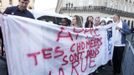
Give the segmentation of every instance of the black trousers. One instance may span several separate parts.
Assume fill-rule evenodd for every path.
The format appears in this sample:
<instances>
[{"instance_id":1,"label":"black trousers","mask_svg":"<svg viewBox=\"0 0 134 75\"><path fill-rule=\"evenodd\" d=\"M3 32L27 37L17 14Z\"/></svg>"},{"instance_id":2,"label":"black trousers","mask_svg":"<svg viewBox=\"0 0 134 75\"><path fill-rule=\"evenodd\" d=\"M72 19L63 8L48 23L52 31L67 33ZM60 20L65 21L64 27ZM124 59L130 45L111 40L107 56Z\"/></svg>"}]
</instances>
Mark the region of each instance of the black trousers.
<instances>
[{"instance_id":1,"label":"black trousers","mask_svg":"<svg viewBox=\"0 0 134 75\"><path fill-rule=\"evenodd\" d=\"M3 46L4 48L3 36L1 26L0 29L0 37L2 44L1 45L2 57L4 54Z\"/></svg>"},{"instance_id":2,"label":"black trousers","mask_svg":"<svg viewBox=\"0 0 134 75\"><path fill-rule=\"evenodd\" d=\"M116 75L116 73L120 73L121 71L121 65L123 57L123 53L125 48L123 45L122 47L114 46L113 59L112 58L113 64L113 71Z\"/></svg>"}]
</instances>

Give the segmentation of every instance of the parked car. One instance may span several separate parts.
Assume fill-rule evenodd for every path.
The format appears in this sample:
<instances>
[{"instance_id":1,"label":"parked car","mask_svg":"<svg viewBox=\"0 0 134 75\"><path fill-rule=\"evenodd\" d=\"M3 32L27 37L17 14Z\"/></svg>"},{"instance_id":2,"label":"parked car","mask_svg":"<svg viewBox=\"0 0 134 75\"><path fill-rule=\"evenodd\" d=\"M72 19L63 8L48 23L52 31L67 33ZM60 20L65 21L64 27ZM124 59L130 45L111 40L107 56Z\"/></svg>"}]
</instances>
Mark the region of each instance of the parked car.
<instances>
[{"instance_id":1,"label":"parked car","mask_svg":"<svg viewBox=\"0 0 134 75\"><path fill-rule=\"evenodd\" d=\"M60 25L61 24L61 20L64 18L69 18L67 19L71 20L71 17L60 14L56 13L53 11L37 11L39 12L35 11L32 11L32 12L34 16L37 20L41 20L44 21L49 22Z\"/></svg>"}]
</instances>

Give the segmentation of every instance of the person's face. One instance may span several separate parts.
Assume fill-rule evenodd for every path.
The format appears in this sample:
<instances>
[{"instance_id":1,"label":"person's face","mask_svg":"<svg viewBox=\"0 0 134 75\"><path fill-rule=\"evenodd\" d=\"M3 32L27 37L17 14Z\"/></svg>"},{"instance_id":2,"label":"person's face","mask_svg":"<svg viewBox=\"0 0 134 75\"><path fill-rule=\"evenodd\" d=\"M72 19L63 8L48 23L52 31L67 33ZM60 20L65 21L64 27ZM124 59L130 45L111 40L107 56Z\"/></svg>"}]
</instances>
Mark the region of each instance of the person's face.
<instances>
[{"instance_id":1,"label":"person's face","mask_svg":"<svg viewBox=\"0 0 134 75\"><path fill-rule=\"evenodd\" d=\"M19 8L20 10L24 10L28 8L27 7L29 3L29 1L21 0L19 2Z\"/></svg>"},{"instance_id":2,"label":"person's face","mask_svg":"<svg viewBox=\"0 0 134 75\"><path fill-rule=\"evenodd\" d=\"M76 17L73 17L72 21L72 25L76 25L77 23Z\"/></svg>"},{"instance_id":3,"label":"person's face","mask_svg":"<svg viewBox=\"0 0 134 75\"><path fill-rule=\"evenodd\" d=\"M61 25L66 26L67 26L67 22L64 18L63 20L62 18Z\"/></svg>"},{"instance_id":4,"label":"person's face","mask_svg":"<svg viewBox=\"0 0 134 75\"><path fill-rule=\"evenodd\" d=\"M96 17L98 18L95 18L95 25L100 25L100 18Z\"/></svg>"},{"instance_id":5,"label":"person's face","mask_svg":"<svg viewBox=\"0 0 134 75\"><path fill-rule=\"evenodd\" d=\"M93 18L92 17L88 17L88 21L92 21L93 23Z\"/></svg>"},{"instance_id":6,"label":"person's face","mask_svg":"<svg viewBox=\"0 0 134 75\"><path fill-rule=\"evenodd\" d=\"M118 16L114 15L113 17L113 21L116 22L118 21Z\"/></svg>"}]
</instances>

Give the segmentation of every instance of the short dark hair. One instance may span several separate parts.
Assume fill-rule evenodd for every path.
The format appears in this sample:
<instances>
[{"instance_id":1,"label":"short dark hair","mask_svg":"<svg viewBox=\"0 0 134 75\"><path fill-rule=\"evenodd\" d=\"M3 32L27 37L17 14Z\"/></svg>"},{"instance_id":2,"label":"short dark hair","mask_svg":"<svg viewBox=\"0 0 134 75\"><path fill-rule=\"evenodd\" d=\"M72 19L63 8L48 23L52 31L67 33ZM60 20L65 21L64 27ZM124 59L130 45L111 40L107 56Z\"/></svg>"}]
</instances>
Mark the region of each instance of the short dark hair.
<instances>
[{"instance_id":1,"label":"short dark hair","mask_svg":"<svg viewBox=\"0 0 134 75\"><path fill-rule=\"evenodd\" d=\"M61 24L66 22L66 26L70 26L71 23L71 20L69 20L68 18L63 18L61 19ZM63 21L63 20L65 20ZM66 21L64 22L64 21Z\"/></svg>"}]
</instances>

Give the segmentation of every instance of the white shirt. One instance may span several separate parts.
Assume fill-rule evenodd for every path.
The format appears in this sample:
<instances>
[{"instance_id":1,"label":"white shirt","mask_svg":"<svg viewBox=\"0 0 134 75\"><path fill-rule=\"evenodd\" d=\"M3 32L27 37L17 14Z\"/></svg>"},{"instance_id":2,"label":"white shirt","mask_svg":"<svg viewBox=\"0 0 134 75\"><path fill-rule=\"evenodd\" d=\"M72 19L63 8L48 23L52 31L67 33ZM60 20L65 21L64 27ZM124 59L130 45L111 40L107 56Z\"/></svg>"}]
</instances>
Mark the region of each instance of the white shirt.
<instances>
[{"instance_id":1,"label":"white shirt","mask_svg":"<svg viewBox=\"0 0 134 75\"><path fill-rule=\"evenodd\" d=\"M122 35L120 31L115 28L118 27L122 28L122 21L118 22L120 23L115 23L113 34L114 38L114 46L125 46L125 44L122 44L121 41Z\"/></svg>"}]
</instances>

